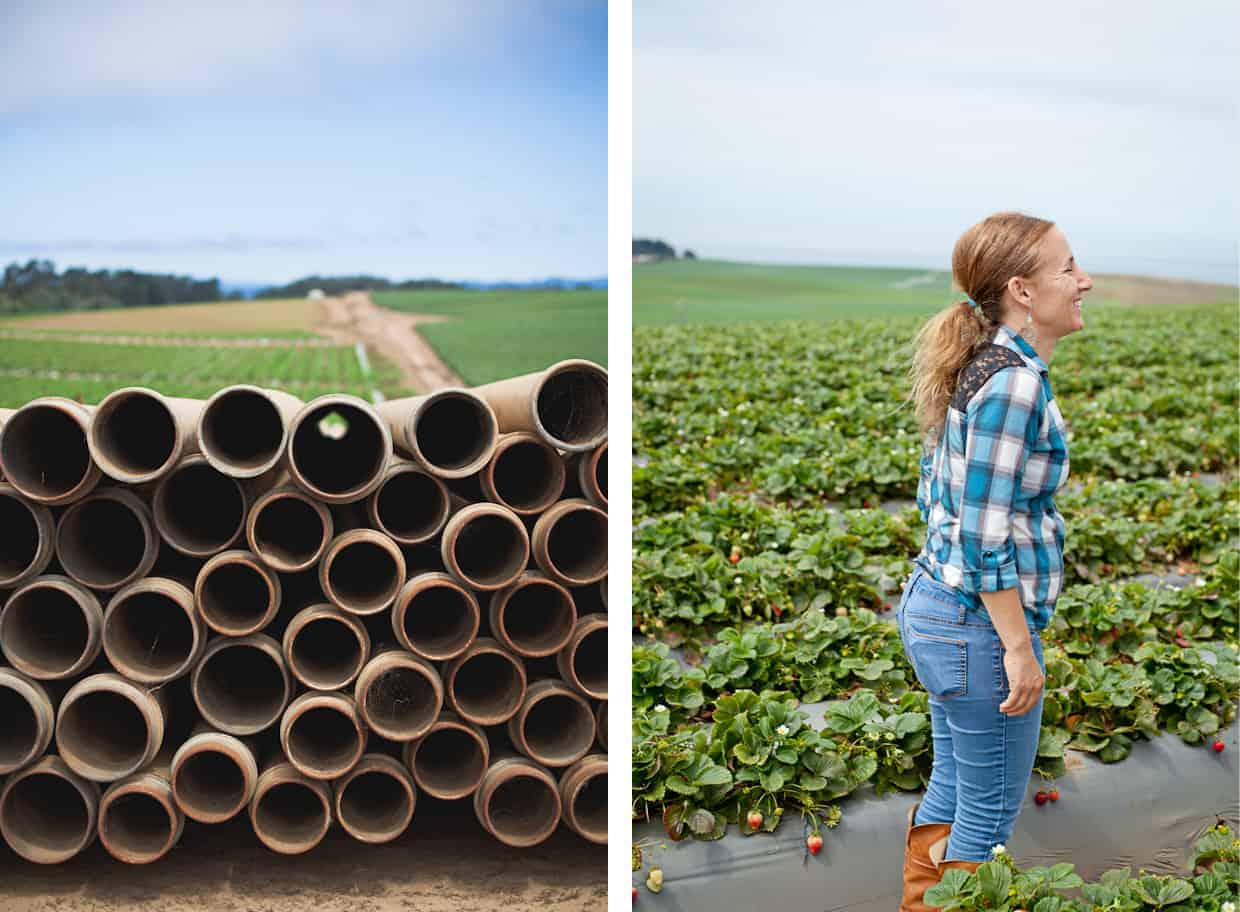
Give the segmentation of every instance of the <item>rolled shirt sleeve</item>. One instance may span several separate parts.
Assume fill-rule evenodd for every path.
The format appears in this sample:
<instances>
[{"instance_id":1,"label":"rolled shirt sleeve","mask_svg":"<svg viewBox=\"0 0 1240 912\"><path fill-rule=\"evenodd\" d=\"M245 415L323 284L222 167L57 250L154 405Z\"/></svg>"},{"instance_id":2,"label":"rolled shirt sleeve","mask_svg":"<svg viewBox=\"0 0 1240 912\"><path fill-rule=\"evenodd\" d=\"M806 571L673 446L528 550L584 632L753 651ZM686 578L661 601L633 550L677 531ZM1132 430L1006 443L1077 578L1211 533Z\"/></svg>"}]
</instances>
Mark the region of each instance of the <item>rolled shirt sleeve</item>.
<instances>
[{"instance_id":1,"label":"rolled shirt sleeve","mask_svg":"<svg viewBox=\"0 0 1240 912\"><path fill-rule=\"evenodd\" d=\"M1037 441L1041 416L1041 379L1033 370L1017 367L996 371L970 401L965 412L965 471L962 502L960 506L960 534L964 582L976 593L1018 588L1019 582L1015 545L1011 534L1014 505L1028 457Z\"/></svg>"}]
</instances>

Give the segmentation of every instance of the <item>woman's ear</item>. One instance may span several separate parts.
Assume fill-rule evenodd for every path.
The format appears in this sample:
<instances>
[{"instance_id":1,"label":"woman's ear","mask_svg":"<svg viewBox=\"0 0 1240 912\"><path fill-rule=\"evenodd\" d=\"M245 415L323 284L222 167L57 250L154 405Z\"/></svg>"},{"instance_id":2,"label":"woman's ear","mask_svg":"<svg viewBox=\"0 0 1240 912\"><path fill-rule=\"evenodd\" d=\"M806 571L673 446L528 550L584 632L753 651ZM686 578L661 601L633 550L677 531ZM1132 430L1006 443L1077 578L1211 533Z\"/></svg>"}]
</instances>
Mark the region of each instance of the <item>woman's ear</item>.
<instances>
[{"instance_id":1,"label":"woman's ear","mask_svg":"<svg viewBox=\"0 0 1240 912\"><path fill-rule=\"evenodd\" d=\"M1010 295L1016 300L1029 300L1029 294L1028 288L1022 278L1018 276L1013 276L1007 281L1006 288Z\"/></svg>"}]
</instances>

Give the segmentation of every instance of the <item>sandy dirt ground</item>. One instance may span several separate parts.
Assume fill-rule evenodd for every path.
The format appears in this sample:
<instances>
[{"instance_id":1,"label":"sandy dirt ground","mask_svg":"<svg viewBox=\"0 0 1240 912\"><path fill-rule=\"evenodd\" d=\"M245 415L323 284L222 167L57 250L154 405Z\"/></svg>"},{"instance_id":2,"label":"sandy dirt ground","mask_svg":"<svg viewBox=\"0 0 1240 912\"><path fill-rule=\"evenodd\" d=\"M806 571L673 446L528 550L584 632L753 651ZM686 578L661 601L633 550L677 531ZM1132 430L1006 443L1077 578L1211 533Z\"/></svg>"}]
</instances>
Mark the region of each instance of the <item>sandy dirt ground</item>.
<instances>
[{"instance_id":1,"label":"sandy dirt ground","mask_svg":"<svg viewBox=\"0 0 1240 912\"><path fill-rule=\"evenodd\" d=\"M1091 296L1122 305L1190 305L1230 299L1236 300L1237 287L1184 280L1120 275L1095 275Z\"/></svg>"},{"instance_id":2,"label":"sandy dirt ground","mask_svg":"<svg viewBox=\"0 0 1240 912\"><path fill-rule=\"evenodd\" d=\"M163 333L185 333L260 336L267 332L288 331L309 331L319 312L318 302L300 298L215 302L144 308L122 308L94 311L78 311L29 317L15 317L0 322L7 329L18 331L41 329L90 333L124 333L138 336Z\"/></svg>"},{"instance_id":3,"label":"sandy dirt ground","mask_svg":"<svg viewBox=\"0 0 1240 912\"><path fill-rule=\"evenodd\" d=\"M352 292L343 296L326 298L322 302L322 319L314 331L338 342L350 344L360 341L398 366L406 384L421 393L452 386L461 387L468 385L438 355L415 328L419 323L443 320L439 316L407 314L376 307L366 292Z\"/></svg>"},{"instance_id":4,"label":"sandy dirt ground","mask_svg":"<svg viewBox=\"0 0 1240 912\"><path fill-rule=\"evenodd\" d=\"M337 825L317 848L306 855L287 857L270 852L258 842L245 818L214 827L188 825L179 845L167 857L151 865L129 866L113 860L96 842L81 855L57 867L25 863L0 842L0 912L317 912L469 912L473 910L589 912L606 910L606 847L589 844L561 826L549 840L529 850L508 849L480 829L467 802L440 802L420 796L412 825L397 842L371 847L352 840Z\"/></svg>"}]
</instances>

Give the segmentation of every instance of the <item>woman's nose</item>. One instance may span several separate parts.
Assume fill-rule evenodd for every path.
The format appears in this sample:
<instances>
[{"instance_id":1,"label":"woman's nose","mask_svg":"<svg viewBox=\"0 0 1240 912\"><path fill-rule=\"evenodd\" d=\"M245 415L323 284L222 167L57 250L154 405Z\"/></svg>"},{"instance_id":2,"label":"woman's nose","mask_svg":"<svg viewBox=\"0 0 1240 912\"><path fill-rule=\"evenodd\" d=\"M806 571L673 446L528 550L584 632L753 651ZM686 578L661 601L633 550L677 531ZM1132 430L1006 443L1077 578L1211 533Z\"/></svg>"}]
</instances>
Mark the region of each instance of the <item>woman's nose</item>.
<instances>
[{"instance_id":1,"label":"woman's nose","mask_svg":"<svg viewBox=\"0 0 1240 912\"><path fill-rule=\"evenodd\" d=\"M1093 285L1091 277L1082 270L1081 278L1078 281L1078 286L1081 291L1088 291L1092 289Z\"/></svg>"}]
</instances>

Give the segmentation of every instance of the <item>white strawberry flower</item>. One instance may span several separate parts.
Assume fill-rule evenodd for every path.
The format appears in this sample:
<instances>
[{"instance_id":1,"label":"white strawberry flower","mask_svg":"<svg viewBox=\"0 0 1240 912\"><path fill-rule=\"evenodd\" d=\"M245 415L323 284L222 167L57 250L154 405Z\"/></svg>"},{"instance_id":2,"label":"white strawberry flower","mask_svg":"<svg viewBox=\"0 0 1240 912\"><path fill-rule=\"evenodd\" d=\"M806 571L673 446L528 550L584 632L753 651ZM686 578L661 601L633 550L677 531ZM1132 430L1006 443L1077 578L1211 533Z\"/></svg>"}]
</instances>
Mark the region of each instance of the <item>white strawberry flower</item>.
<instances>
[{"instance_id":1,"label":"white strawberry flower","mask_svg":"<svg viewBox=\"0 0 1240 912\"><path fill-rule=\"evenodd\" d=\"M1007 850L1004 844L997 844L992 847L991 851L993 855L997 856L1005 854Z\"/></svg>"},{"instance_id":2,"label":"white strawberry flower","mask_svg":"<svg viewBox=\"0 0 1240 912\"><path fill-rule=\"evenodd\" d=\"M734 578L734 585L739 587L742 583L742 577L738 576Z\"/></svg>"},{"instance_id":3,"label":"white strawberry flower","mask_svg":"<svg viewBox=\"0 0 1240 912\"><path fill-rule=\"evenodd\" d=\"M787 737L789 733L789 728L785 725L782 724L776 727L776 733L782 738Z\"/></svg>"},{"instance_id":4,"label":"white strawberry flower","mask_svg":"<svg viewBox=\"0 0 1240 912\"><path fill-rule=\"evenodd\" d=\"M658 704L654 706L653 711L657 713L662 712L667 712L667 707L662 704Z\"/></svg>"},{"instance_id":5,"label":"white strawberry flower","mask_svg":"<svg viewBox=\"0 0 1240 912\"><path fill-rule=\"evenodd\" d=\"M1236 906L1232 901L1227 901L1222 904L1221 912L1236 912Z\"/></svg>"}]
</instances>

